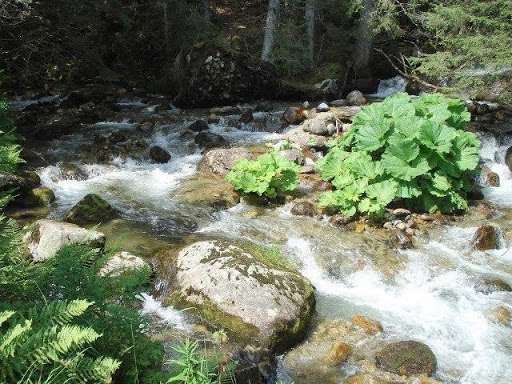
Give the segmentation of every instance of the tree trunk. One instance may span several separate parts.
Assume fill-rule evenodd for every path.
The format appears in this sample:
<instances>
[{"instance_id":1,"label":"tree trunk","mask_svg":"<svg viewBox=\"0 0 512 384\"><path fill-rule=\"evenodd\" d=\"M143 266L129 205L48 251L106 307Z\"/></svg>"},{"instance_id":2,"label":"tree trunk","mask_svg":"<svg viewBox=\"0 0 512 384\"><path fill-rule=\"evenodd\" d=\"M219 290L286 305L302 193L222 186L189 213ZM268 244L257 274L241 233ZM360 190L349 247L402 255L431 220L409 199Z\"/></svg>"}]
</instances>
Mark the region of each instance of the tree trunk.
<instances>
[{"instance_id":1,"label":"tree trunk","mask_svg":"<svg viewBox=\"0 0 512 384\"><path fill-rule=\"evenodd\" d=\"M354 67L357 77L363 77L370 76L369 63L370 55L372 50L374 38L374 34L372 30L373 20L373 0L364 0L362 15L357 28L356 37L356 42L354 52Z\"/></svg>"},{"instance_id":2,"label":"tree trunk","mask_svg":"<svg viewBox=\"0 0 512 384\"><path fill-rule=\"evenodd\" d=\"M315 27L315 0L306 0L305 7L305 18L307 34L308 42L308 57L310 69L314 67L314 37Z\"/></svg>"},{"instance_id":3,"label":"tree trunk","mask_svg":"<svg viewBox=\"0 0 512 384\"><path fill-rule=\"evenodd\" d=\"M267 14L265 32L263 46L261 57L261 61L273 62L272 53L273 48L277 37L278 27L278 14L279 10L280 0L269 0L268 10Z\"/></svg>"}]
</instances>

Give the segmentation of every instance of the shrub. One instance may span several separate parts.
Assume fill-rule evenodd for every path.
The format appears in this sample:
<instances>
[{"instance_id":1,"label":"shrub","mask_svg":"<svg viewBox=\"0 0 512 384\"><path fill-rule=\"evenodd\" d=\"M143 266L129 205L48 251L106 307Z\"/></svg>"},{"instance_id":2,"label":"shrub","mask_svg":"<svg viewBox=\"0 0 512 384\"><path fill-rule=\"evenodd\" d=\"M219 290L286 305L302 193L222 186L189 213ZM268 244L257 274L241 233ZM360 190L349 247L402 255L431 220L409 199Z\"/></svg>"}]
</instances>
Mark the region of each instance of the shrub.
<instances>
[{"instance_id":1,"label":"shrub","mask_svg":"<svg viewBox=\"0 0 512 384\"><path fill-rule=\"evenodd\" d=\"M226 177L226 180L232 184L234 188L248 194L254 194L271 198L275 198L281 195L295 190L299 184L298 173L300 167L276 152L274 149L261 155L255 160L241 159L235 163L232 169Z\"/></svg>"},{"instance_id":2,"label":"shrub","mask_svg":"<svg viewBox=\"0 0 512 384\"><path fill-rule=\"evenodd\" d=\"M460 100L447 98L439 94L432 94L413 99L403 92L387 98L381 103L375 103L363 108L354 118L351 130L344 136L329 143L330 150L317 166L324 180L330 180L337 190L325 192L320 199L320 205L337 207L342 213L352 216L358 212L381 215L387 205L397 198L402 199L409 208L429 212L444 212L463 211L467 209L466 193L471 189L470 174L477 166L479 158L478 153L480 143L474 134L463 130L464 125L470 118L470 114Z\"/></svg>"}]
</instances>

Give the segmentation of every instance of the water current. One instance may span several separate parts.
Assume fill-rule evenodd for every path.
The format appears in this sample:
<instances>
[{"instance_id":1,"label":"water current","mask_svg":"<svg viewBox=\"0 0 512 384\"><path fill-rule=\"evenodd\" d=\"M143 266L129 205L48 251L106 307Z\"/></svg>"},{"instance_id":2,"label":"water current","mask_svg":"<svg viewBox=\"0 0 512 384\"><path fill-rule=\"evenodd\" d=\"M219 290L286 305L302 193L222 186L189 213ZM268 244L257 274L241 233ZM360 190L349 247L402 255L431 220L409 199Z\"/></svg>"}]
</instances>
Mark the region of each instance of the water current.
<instances>
[{"instance_id":1,"label":"water current","mask_svg":"<svg viewBox=\"0 0 512 384\"><path fill-rule=\"evenodd\" d=\"M67 211L87 193L98 193L122 213L122 218L132 230L148 233L165 243L171 243L192 234L196 237L244 238L265 245L278 246L283 255L295 262L301 271L316 287L318 313L326 318L347 319L357 313L382 322L385 331L382 337L391 340L415 339L427 343L438 357L437 378L448 383L479 384L512 384L512 328L495 323L489 313L500 306L512 311L512 292L481 293L475 288L482 280L496 278L512 285L512 254L506 241L500 250L482 252L471 250L470 243L477 225L463 221L433 229L418 239L413 250L390 251L382 241L367 234L340 231L324 220L292 216L289 204L276 209L260 209L258 215L249 214L255 209L242 202L233 208L212 214L182 203L173 194L185 180L194 174L202 153L191 139L179 135L194 120L184 114L183 120L167 125L160 125L148 139L151 145L159 145L171 153L171 161L166 164L155 164L141 159L119 158L108 164L92 164L84 160L91 145L92 134L96 132L125 131L129 134L136 126L128 121L104 121L84 128L80 133L54 141L38 151L50 164L39 169L42 183L54 191L57 198L49 218L62 219ZM512 140L498 140L489 135L481 137L483 144L481 153L501 179L501 186L483 189L486 198L500 208L501 216L495 220L510 230L512 215L512 174L503 163L505 149L512 144ZM229 117L223 117L219 123L211 125L211 130L222 135L234 146L277 141L283 137L281 133L257 131L250 125L237 129L228 126ZM146 295L144 311L156 314L173 326L186 330L187 322L171 309L162 308L153 297ZM62 167L71 162L84 171L85 177L73 178L66 177ZM150 106L141 101L123 100L121 107L147 113Z\"/></svg>"}]
</instances>

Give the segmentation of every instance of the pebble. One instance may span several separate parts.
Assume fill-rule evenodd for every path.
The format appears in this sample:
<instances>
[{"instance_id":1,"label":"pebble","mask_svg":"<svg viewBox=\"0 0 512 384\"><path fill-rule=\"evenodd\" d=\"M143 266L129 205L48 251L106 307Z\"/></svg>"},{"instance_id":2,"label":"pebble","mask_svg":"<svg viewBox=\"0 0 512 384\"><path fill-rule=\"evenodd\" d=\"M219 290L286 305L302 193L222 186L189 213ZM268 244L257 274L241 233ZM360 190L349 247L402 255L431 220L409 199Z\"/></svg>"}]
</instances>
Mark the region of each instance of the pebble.
<instances>
[{"instance_id":1,"label":"pebble","mask_svg":"<svg viewBox=\"0 0 512 384\"><path fill-rule=\"evenodd\" d=\"M317 109L318 112L326 112L330 110L330 107L324 102L323 102L319 104L316 109Z\"/></svg>"}]
</instances>

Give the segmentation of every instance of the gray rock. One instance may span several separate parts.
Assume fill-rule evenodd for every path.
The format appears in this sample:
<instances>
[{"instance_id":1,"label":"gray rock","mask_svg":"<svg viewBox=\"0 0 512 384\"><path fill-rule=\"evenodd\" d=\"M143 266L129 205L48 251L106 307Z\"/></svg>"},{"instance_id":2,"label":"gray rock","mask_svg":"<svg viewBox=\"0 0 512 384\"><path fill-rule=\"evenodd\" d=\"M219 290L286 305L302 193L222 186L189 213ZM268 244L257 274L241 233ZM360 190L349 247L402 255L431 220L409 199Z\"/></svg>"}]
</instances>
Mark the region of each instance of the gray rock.
<instances>
[{"instance_id":1,"label":"gray rock","mask_svg":"<svg viewBox=\"0 0 512 384\"><path fill-rule=\"evenodd\" d=\"M329 112L322 112L317 114L314 118L306 120L303 125L304 131L317 135L326 136L330 135L330 131L328 127L331 124L336 124L336 119L335 115Z\"/></svg>"},{"instance_id":2,"label":"gray rock","mask_svg":"<svg viewBox=\"0 0 512 384\"><path fill-rule=\"evenodd\" d=\"M168 151L163 148L159 146L154 146L150 148L149 153L149 157L156 163L162 163L160 164L167 163L171 158L171 156Z\"/></svg>"},{"instance_id":3,"label":"gray rock","mask_svg":"<svg viewBox=\"0 0 512 384\"><path fill-rule=\"evenodd\" d=\"M316 108L317 112L326 112L330 110L330 108L325 102L321 102Z\"/></svg>"},{"instance_id":4,"label":"gray rock","mask_svg":"<svg viewBox=\"0 0 512 384\"><path fill-rule=\"evenodd\" d=\"M98 273L99 276L113 276L111 277L119 276L123 274L129 274L135 271L150 267L148 263L141 258L130 253L130 252L123 251L117 253L113 255L107 260L106 264L102 267Z\"/></svg>"},{"instance_id":5,"label":"gray rock","mask_svg":"<svg viewBox=\"0 0 512 384\"><path fill-rule=\"evenodd\" d=\"M202 120L196 120L195 122L189 125L188 129L194 132L198 132L208 130L209 128L208 124L206 121Z\"/></svg>"},{"instance_id":6,"label":"gray rock","mask_svg":"<svg viewBox=\"0 0 512 384\"><path fill-rule=\"evenodd\" d=\"M320 149L324 148L326 143L328 139L326 136L317 135L307 132L301 127L297 127L288 131L286 134L286 139L296 144L301 148L316 148Z\"/></svg>"},{"instance_id":7,"label":"gray rock","mask_svg":"<svg viewBox=\"0 0 512 384\"><path fill-rule=\"evenodd\" d=\"M284 157L293 162L299 165L304 165L305 161L305 158L300 150L296 149L289 149L285 150L279 151L279 154Z\"/></svg>"},{"instance_id":8,"label":"gray rock","mask_svg":"<svg viewBox=\"0 0 512 384\"><path fill-rule=\"evenodd\" d=\"M437 362L436 356L428 346L420 342L409 340L411 341L402 341L389 344L377 353L375 358L378 367L382 368L383 370L403 376L409 376L415 374L423 374L428 376L432 376L436 370Z\"/></svg>"},{"instance_id":9,"label":"gray rock","mask_svg":"<svg viewBox=\"0 0 512 384\"><path fill-rule=\"evenodd\" d=\"M210 150L204 154L197 167L198 171L207 172L223 178L231 169L235 162L243 158L252 159L253 156L246 148L240 147L225 149L223 148Z\"/></svg>"},{"instance_id":10,"label":"gray rock","mask_svg":"<svg viewBox=\"0 0 512 384\"><path fill-rule=\"evenodd\" d=\"M346 101L346 105L353 106L360 106L364 105L368 102L367 101L362 92L361 92L357 90L351 92L346 96L345 101Z\"/></svg>"},{"instance_id":11,"label":"gray rock","mask_svg":"<svg viewBox=\"0 0 512 384\"><path fill-rule=\"evenodd\" d=\"M223 136L207 131L201 131L196 135L194 139L195 143L199 145L199 147L207 149L216 147L220 147L226 145L227 141Z\"/></svg>"},{"instance_id":12,"label":"gray rock","mask_svg":"<svg viewBox=\"0 0 512 384\"><path fill-rule=\"evenodd\" d=\"M511 172L512 172L512 146L510 146L507 150L505 156L505 163Z\"/></svg>"},{"instance_id":13,"label":"gray rock","mask_svg":"<svg viewBox=\"0 0 512 384\"><path fill-rule=\"evenodd\" d=\"M206 175L199 173L195 177L188 180L183 183L178 190L176 196L183 202L197 207L201 207L205 208L209 211L217 211L223 209L227 209L234 206L240 202L240 197L231 184L222 179L206 177Z\"/></svg>"},{"instance_id":14,"label":"gray rock","mask_svg":"<svg viewBox=\"0 0 512 384\"><path fill-rule=\"evenodd\" d=\"M283 351L298 341L303 337L314 310L315 300L312 284L297 272L277 264L265 256L263 251L255 249L247 250L235 245L217 241L201 241L193 244L180 251L176 259L175 268L176 274L174 279L176 291L172 292L166 302L181 308L192 308L211 321L246 342L257 341L263 346L276 351Z\"/></svg>"},{"instance_id":15,"label":"gray rock","mask_svg":"<svg viewBox=\"0 0 512 384\"><path fill-rule=\"evenodd\" d=\"M27 247L30 254L35 261L43 261L53 257L63 246L71 244L86 244L92 247L103 248L105 243L105 236L99 232L85 229L74 224L44 219L37 221L34 227L24 236L23 240Z\"/></svg>"},{"instance_id":16,"label":"gray rock","mask_svg":"<svg viewBox=\"0 0 512 384\"><path fill-rule=\"evenodd\" d=\"M213 124L218 124L220 121L220 117L218 115L211 113L208 117L208 123Z\"/></svg>"},{"instance_id":17,"label":"gray rock","mask_svg":"<svg viewBox=\"0 0 512 384\"><path fill-rule=\"evenodd\" d=\"M235 106L225 106L223 107L217 107L211 108L209 112L212 114L221 115L230 115L239 114L240 112L240 108Z\"/></svg>"},{"instance_id":18,"label":"gray rock","mask_svg":"<svg viewBox=\"0 0 512 384\"><path fill-rule=\"evenodd\" d=\"M346 100L344 99L338 99L330 102L330 105L334 107L342 107L347 105Z\"/></svg>"}]
</instances>

